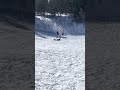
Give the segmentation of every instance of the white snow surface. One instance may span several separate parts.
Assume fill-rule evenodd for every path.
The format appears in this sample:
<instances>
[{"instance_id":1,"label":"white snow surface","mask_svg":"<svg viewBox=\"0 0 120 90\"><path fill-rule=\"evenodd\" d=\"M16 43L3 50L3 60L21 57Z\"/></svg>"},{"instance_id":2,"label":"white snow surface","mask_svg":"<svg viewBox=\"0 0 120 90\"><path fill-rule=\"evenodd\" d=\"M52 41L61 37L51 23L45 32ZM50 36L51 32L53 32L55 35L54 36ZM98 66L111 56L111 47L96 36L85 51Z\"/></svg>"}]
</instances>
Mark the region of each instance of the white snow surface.
<instances>
[{"instance_id":1,"label":"white snow surface","mask_svg":"<svg viewBox=\"0 0 120 90\"><path fill-rule=\"evenodd\" d=\"M66 36L68 37L60 40L62 41L56 41L52 40L54 39L53 37L49 37L49 39L45 39L37 36L35 38L35 89L38 90L85 90L85 37L83 36Z\"/></svg>"},{"instance_id":2,"label":"white snow surface","mask_svg":"<svg viewBox=\"0 0 120 90\"><path fill-rule=\"evenodd\" d=\"M55 41L54 39L56 38L53 36L49 36L48 30L50 29L46 29L46 28L48 24L53 28L49 30L55 30L55 27L54 27L50 25L54 25L50 23L52 22L50 19L46 18L42 20L47 23L44 23L44 27L42 22L38 20L36 20L36 22L38 25L36 25L36 28L40 35L36 34L35 37L35 90L85 90L85 36L83 35L68 35L68 34L62 37L60 41ZM46 30L48 34L46 34L40 33L45 30ZM68 30L61 26L61 27L66 31ZM39 24L42 27L39 27L38 29ZM54 23L54 24L58 26L58 25ZM84 27L83 30L84 32ZM42 34L42 38L41 36ZM45 37L47 38L44 38Z\"/></svg>"}]
</instances>

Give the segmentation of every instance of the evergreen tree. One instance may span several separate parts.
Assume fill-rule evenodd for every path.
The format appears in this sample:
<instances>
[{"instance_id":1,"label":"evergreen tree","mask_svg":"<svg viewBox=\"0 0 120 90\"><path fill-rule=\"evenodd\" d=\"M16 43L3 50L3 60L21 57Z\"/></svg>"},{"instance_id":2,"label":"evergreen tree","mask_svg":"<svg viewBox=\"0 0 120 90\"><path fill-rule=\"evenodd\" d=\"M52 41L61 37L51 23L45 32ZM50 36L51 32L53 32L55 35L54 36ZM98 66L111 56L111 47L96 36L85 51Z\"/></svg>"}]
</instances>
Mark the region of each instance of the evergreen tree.
<instances>
[{"instance_id":1,"label":"evergreen tree","mask_svg":"<svg viewBox=\"0 0 120 90\"><path fill-rule=\"evenodd\" d=\"M35 8L36 12L40 12L45 13L46 9L47 9L48 1L49 0L36 0L35 3Z\"/></svg>"},{"instance_id":2,"label":"evergreen tree","mask_svg":"<svg viewBox=\"0 0 120 90\"><path fill-rule=\"evenodd\" d=\"M36 12L44 13L43 12L45 13L46 10L48 12L55 15L57 12L57 14L60 13L60 14L64 13L68 13L76 17L79 17L81 14L82 11L83 13L84 5L85 0L50 0L48 4L48 0L36 0L35 4L35 8Z\"/></svg>"}]
</instances>

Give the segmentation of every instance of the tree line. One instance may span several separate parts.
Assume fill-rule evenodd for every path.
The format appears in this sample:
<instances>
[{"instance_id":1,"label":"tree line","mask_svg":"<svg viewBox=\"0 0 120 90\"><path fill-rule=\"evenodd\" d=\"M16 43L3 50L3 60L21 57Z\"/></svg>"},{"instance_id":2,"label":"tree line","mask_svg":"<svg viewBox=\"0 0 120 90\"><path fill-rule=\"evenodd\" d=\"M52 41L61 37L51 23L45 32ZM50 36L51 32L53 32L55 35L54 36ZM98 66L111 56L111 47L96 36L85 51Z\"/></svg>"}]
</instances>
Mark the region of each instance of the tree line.
<instances>
[{"instance_id":1,"label":"tree line","mask_svg":"<svg viewBox=\"0 0 120 90\"><path fill-rule=\"evenodd\" d=\"M76 16L80 16L82 11L83 13L84 11L84 6L85 2L84 1L86 0L35 0L35 11L40 13L45 14L45 12L47 12L53 15L59 14L60 15L64 13L66 14L69 13L71 15Z\"/></svg>"}]
</instances>

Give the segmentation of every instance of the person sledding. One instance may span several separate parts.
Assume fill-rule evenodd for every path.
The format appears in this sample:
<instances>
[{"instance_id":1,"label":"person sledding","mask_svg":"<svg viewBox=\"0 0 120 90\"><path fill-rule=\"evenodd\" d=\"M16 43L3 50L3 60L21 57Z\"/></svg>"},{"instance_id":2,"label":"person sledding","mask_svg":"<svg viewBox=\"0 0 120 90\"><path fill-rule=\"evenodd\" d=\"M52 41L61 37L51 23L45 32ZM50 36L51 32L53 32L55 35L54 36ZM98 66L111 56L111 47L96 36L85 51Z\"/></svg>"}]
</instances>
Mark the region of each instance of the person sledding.
<instances>
[{"instance_id":1,"label":"person sledding","mask_svg":"<svg viewBox=\"0 0 120 90\"><path fill-rule=\"evenodd\" d=\"M57 36L56 35L57 38L53 40L57 41L60 41L61 40L61 36L59 32L58 31L56 32Z\"/></svg>"},{"instance_id":2,"label":"person sledding","mask_svg":"<svg viewBox=\"0 0 120 90\"><path fill-rule=\"evenodd\" d=\"M61 36L59 32L57 30L57 37L58 39L56 40L60 41L61 40Z\"/></svg>"},{"instance_id":3,"label":"person sledding","mask_svg":"<svg viewBox=\"0 0 120 90\"><path fill-rule=\"evenodd\" d=\"M59 35L59 32L57 30L57 35Z\"/></svg>"}]
</instances>

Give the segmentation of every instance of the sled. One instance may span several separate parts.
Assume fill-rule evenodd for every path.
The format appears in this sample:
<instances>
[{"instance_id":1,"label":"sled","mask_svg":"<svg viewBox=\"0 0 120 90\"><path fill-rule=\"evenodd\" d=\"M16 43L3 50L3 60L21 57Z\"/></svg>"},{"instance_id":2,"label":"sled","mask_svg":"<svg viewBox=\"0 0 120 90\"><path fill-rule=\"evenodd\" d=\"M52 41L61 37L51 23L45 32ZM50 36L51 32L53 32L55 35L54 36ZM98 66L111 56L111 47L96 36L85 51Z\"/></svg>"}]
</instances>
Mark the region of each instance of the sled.
<instances>
[{"instance_id":1,"label":"sled","mask_svg":"<svg viewBox=\"0 0 120 90\"><path fill-rule=\"evenodd\" d=\"M60 39L53 39L56 41L60 41Z\"/></svg>"}]
</instances>

